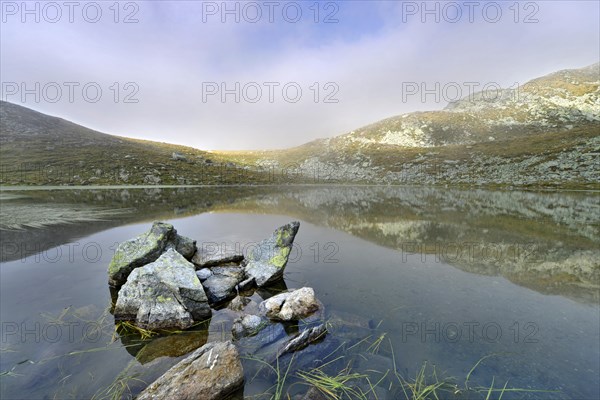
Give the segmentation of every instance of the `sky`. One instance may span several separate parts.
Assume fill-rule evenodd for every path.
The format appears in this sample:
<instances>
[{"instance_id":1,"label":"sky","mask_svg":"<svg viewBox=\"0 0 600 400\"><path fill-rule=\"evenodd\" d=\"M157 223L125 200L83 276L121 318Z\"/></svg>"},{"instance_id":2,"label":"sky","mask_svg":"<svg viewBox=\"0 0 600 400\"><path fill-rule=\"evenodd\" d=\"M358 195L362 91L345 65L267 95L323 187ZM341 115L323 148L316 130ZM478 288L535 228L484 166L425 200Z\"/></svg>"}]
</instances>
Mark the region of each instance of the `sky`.
<instances>
[{"instance_id":1,"label":"sky","mask_svg":"<svg viewBox=\"0 0 600 400\"><path fill-rule=\"evenodd\" d=\"M598 1L310 1L73 1L41 2L1 1L0 64L2 99L72 121L105 133L185 145L207 150L277 149L300 145L312 140L346 133L384 118L408 112L441 109L449 102L483 88L512 87L557 70L584 67L600 60L600 10Z\"/></svg>"}]
</instances>

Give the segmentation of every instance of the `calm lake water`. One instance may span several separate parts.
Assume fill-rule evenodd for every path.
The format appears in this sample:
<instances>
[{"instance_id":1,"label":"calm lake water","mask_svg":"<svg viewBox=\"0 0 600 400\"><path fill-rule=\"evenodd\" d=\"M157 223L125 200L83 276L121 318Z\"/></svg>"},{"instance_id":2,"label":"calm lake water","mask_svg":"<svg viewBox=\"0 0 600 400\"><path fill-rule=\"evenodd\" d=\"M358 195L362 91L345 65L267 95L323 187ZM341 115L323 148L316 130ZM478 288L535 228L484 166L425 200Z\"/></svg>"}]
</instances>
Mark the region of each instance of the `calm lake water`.
<instances>
[{"instance_id":1,"label":"calm lake water","mask_svg":"<svg viewBox=\"0 0 600 400\"><path fill-rule=\"evenodd\" d=\"M146 231L155 219L173 223L179 233L198 240L198 246L213 244L247 250L279 226L296 219L302 223L284 276L287 288L312 287L324 306L331 333L321 342L282 360L282 367L292 363L286 383L292 396L307 391L297 373L329 363L323 371L334 375L346 368L368 376L379 399L405 398L393 370L410 382L424 366L429 383L433 374L458 386L443 393L444 398L485 398L487 393L475 390L484 387L543 390L506 392L502 398L565 399L600 399L600 196L591 192L523 192L383 187L239 187L235 188L89 189L1 191L1 252L0 279L2 335L0 369L1 399L105 398L124 389L123 398L130 398L189 352L209 341L231 338L232 310L215 310L211 321L186 332L144 340L128 332L115 330L106 270L116 244ZM267 354L268 344L251 358L249 350L243 361L246 377L245 398L269 398L276 377L253 358ZM297 326L278 326L269 335L275 337L295 334ZM285 287L256 292L252 297L258 302ZM245 348L262 347L250 341ZM483 357L467 382L469 372Z\"/></svg>"}]
</instances>

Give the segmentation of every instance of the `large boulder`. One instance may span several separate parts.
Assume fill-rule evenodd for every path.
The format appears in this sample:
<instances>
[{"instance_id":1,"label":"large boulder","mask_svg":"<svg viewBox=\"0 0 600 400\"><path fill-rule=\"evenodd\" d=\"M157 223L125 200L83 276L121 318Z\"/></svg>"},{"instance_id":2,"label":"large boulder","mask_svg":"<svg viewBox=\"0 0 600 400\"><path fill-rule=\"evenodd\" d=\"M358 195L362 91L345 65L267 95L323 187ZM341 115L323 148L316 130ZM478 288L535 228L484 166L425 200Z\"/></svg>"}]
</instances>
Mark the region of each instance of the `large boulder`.
<instances>
[{"instance_id":1,"label":"large boulder","mask_svg":"<svg viewBox=\"0 0 600 400\"><path fill-rule=\"evenodd\" d=\"M308 287L303 288L279 294L264 301L259 305L259 309L262 314L271 319L281 321L294 321L303 319L309 316L322 307L316 298L313 289Z\"/></svg>"},{"instance_id":2,"label":"large boulder","mask_svg":"<svg viewBox=\"0 0 600 400\"><path fill-rule=\"evenodd\" d=\"M211 342L200 348L174 366L140 393L137 399L142 400L158 399L185 400L199 399L206 400L218 400L225 399L243 388L244 376L242 366L237 349L232 343L228 342Z\"/></svg>"},{"instance_id":3,"label":"large boulder","mask_svg":"<svg viewBox=\"0 0 600 400\"><path fill-rule=\"evenodd\" d=\"M188 328L198 321L208 318L211 314L208 299L200 282L195 273L194 265L173 249L169 249L155 261L132 271L125 284L121 287L115 307L114 314L116 320L127 320L134 321L137 326L148 329Z\"/></svg>"},{"instance_id":4,"label":"large boulder","mask_svg":"<svg viewBox=\"0 0 600 400\"><path fill-rule=\"evenodd\" d=\"M214 267L210 269L211 273L207 279L202 280L202 284L211 303L220 303L226 300L233 298L237 295L236 286L244 279L244 272L242 268L235 266L227 266L225 267Z\"/></svg>"},{"instance_id":5,"label":"large boulder","mask_svg":"<svg viewBox=\"0 0 600 400\"><path fill-rule=\"evenodd\" d=\"M247 263L245 267L246 274L248 278L254 278L257 286L260 287L270 284L282 278L294 240L299 228L300 223L295 221L278 228L271 237L260 242L247 257Z\"/></svg>"},{"instance_id":6,"label":"large boulder","mask_svg":"<svg viewBox=\"0 0 600 400\"><path fill-rule=\"evenodd\" d=\"M174 248L188 259L191 259L194 254L196 249L194 240L178 235L172 224L161 222L154 222L150 230L132 239L126 241L119 244L111 261L108 268L109 282L111 286L118 287L124 284L132 270L139 267L150 263L156 261L167 248Z\"/></svg>"},{"instance_id":7,"label":"large boulder","mask_svg":"<svg viewBox=\"0 0 600 400\"><path fill-rule=\"evenodd\" d=\"M154 222L150 230L147 232L127 241L120 243L108 267L109 283L113 286L119 286L123 284L133 269L155 261L163 252L168 243L174 239L176 232L172 224L160 222Z\"/></svg>"}]
</instances>

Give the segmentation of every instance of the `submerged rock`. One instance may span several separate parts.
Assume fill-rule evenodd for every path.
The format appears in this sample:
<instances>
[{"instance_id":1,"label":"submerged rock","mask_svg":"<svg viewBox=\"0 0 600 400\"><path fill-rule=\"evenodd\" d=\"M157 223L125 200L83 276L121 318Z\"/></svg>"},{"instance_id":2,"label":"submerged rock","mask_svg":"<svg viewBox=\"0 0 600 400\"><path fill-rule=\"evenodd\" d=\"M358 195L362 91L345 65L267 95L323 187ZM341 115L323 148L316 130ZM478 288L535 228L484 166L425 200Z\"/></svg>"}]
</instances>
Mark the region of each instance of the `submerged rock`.
<instances>
[{"instance_id":1,"label":"submerged rock","mask_svg":"<svg viewBox=\"0 0 600 400\"><path fill-rule=\"evenodd\" d=\"M276 230L271 237L261 241L252 253L248 254L245 268L246 274L249 278L254 278L257 286L260 287L267 285L281 279L291 251L294 239L299 229L299 222L295 221L281 227Z\"/></svg>"},{"instance_id":2,"label":"submerged rock","mask_svg":"<svg viewBox=\"0 0 600 400\"><path fill-rule=\"evenodd\" d=\"M244 277L244 270L235 266L230 266L228 267L215 267L211 268L211 275L201 283L203 287L204 287L209 300L212 303L219 303L237 296L236 288L238 284Z\"/></svg>"},{"instance_id":3,"label":"submerged rock","mask_svg":"<svg viewBox=\"0 0 600 400\"><path fill-rule=\"evenodd\" d=\"M254 336L267 326L269 325L269 320L263 317L258 316L254 315L246 315L240 318L239 318L234 321L232 329L232 333L234 338L239 339L243 337Z\"/></svg>"},{"instance_id":4,"label":"submerged rock","mask_svg":"<svg viewBox=\"0 0 600 400\"><path fill-rule=\"evenodd\" d=\"M170 249L154 262L134 270L129 276L126 283L121 287L115 307L114 314L116 320L133 320L137 326L148 329L188 328L196 322L205 319L211 315L208 299L200 282L196 275L194 266L175 250Z\"/></svg>"},{"instance_id":5,"label":"submerged rock","mask_svg":"<svg viewBox=\"0 0 600 400\"><path fill-rule=\"evenodd\" d=\"M232 343L228 342L216 342L208 343L174 366L140 393L138 400L162 399L181 400L201 399L206 400L219 400L227 398L242 388L244 383L244 376L242 366L237 349Z\"/></svg>"},{"instance_id":6,"label":"submerged rock","mask_svg":"<svg viewBox=\"0 0 600 400\"><path fill-rule=\"evenodd\" d=\"M310 388L300 400L329 400L329 397L327 396L316 387L315 386L311 386Z\"/></svg>"},{"instance_id":7,"label":"submerged rock","mask_svg":"<svg viewBox=\"0 0 600 400\"><path fill-rule=\"evenodd\" d=\"M289 321L299 320L307 317L316 311L320 309L320 304L316 298L312 288L305 287L303 288L276 295L262 302L259 306L260 311L269 318L274 320Z\"/></svg>"},{"instance_id":8,"label":"submerged rock","mask_svg":"<svg viewBox=\"0 0 600 400\"><path fill-rule=\"evenodd\" d=\"M306 347L310 344L314 342L322 339L327 334L327 330L324 324L319 325L305 330L300 334L289 340L280 348L277 354L278 357L288 353L291 353L302 349Z\"/></svg>"},{"instance_id":9,"label":"submerged rock","mask_svg":"<svg viewBox=\"0 0 600 400\"><path fill-rule=\"evenodd\" d=\"M163 357L179 357L192 352L207 343L208 337L208 325L207 329L199 330L190 330L177 334L173 334L166 336L156 338L151 340L135 355L138 362L142 364L146 364L153 361L158 358Z\"/></svg>"},{"instance_id":10,"label":"submerged rock","mask_svg":"<svg viewBox=\"0 0 600 400\"><path fill-rule=\"evenodd\" d=\"M199 268L211 267L229 263L240 263L245 259L242 253L232 250L226 250L207 248L203 247L197 251L191 261Z\"/></svg>"},{"instance_id":11,"label":"submerged rock","mask_svg":"<svg viewBox=\"0 0 600 400\"><path fill-rule=\"evenodd\" d=\"M117 286L124 284L132 270L157 260L164 250L168 243L174 239L176 235L176 231L171 224L160 222L154 222L149 231L134 238L121 243L118 247L109 265L108 272L110 285Z\"/></svg>"},{"instance_id":12,"label":"submerged rock","mask_svg":"<svg viewBox=\"0 0 600 400\"><path fill-rule=\"evenodd\" d=\"M240 312L241 312L245 309L247 305L251 303L253 301L249 297L237 296L228 304L227 308L233 311Z\"/></svg>"}]
</instances>

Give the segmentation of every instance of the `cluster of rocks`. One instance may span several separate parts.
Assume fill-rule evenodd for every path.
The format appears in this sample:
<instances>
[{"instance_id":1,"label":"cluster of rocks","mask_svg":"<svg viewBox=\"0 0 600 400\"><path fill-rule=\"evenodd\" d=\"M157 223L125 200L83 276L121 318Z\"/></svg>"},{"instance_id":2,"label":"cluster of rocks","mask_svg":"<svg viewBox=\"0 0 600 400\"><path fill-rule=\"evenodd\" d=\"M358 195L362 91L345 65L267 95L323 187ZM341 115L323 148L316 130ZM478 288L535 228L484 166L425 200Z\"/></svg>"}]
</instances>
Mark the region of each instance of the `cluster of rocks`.
<instances>
[{"instance_id":1,"label":"cluster of rocks","mask_svg":"<svg viewBox=\"0 0 600 400\"><path fill-rule=\"evenodd\" d=\"M109 283L117 295L113 310L115 321L129 321L141 328L153 330L186 329L210 318L214 309L226 307L237 316L232 323L232 341L207 343L190 354L145 389L138 398L142 399L161 398L184 399L190 398L225 399L240 391L244 383L244 376L238 348L246 352L271 344L271 356L276 358L305 348L310 344L321 340L327 333L322 320L324 307L316 298L313 288L305 287L294 290L286 290L274 296L263 296L264 300L260 304L244 295L255 290L268 290L281 281L299 226L299 222L292 222L279 228L269 237L258 244L251 253L246 255L228 251L198 248L195 240L179 235L171 224L156 221L149 231L119 245L108 269ZM283 323L297 323L301 328L293 335L287 337Z\"/></svg>"}]
</instances>

